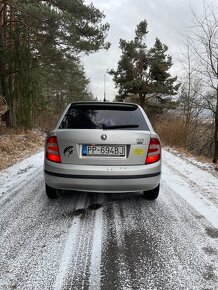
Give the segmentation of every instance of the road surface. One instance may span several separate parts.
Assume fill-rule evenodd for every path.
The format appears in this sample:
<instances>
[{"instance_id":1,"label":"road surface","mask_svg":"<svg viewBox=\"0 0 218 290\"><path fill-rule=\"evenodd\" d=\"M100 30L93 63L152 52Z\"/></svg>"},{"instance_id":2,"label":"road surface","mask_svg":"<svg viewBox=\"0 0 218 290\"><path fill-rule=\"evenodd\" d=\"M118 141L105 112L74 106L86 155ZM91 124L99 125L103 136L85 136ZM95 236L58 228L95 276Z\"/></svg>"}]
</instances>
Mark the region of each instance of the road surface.
<instances>
[{"instance_id":1,"label":"road surface","mask_svg":"<svg viewBox=\"0 0 218 290\"><path fill-rule=\"evenodd\" d=\"M218 289L218 177L200 166L176 155L171 152L164 151L163 170L160 195L156 201L146 201L141 193L121 194L95 194L72 192L65 192L56 200L48 200L45 194L42 167L43 153L39 153L3 172L0 178L0 289L39 290L66 290L70 289L77 290L87 289L92 290L126 290L137 289L141 290L156 289L201 290Z\"/></svg>"}]
</instances>

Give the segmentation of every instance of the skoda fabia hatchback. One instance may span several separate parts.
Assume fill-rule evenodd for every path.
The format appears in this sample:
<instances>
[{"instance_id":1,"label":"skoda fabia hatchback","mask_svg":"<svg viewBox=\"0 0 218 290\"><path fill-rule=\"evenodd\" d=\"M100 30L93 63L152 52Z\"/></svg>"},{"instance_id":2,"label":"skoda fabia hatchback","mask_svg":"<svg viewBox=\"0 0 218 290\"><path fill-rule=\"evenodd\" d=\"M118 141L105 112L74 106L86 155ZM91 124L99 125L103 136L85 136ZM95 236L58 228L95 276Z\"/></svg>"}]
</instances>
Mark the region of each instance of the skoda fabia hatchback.
<instances>
[{"instance_id":1,"label":"skoda fabia hatchback","mask_svg":"<svg viewBox=\"0 0 218 290\"><path fill-rule=\"evenodd\" d=\"M145 197L149 199L156 199L159 193L159 188L161 172L161 146L159 137L154 131L148 118L142 108L135 104L127 103L80 102L70 104L66 109L54 128L48 135L46 141L44 169L46 193L49 198L56 198L58 190L71 190L91 192L117 193L128 192L143 191Z\"/></svg>"}]
</instances>

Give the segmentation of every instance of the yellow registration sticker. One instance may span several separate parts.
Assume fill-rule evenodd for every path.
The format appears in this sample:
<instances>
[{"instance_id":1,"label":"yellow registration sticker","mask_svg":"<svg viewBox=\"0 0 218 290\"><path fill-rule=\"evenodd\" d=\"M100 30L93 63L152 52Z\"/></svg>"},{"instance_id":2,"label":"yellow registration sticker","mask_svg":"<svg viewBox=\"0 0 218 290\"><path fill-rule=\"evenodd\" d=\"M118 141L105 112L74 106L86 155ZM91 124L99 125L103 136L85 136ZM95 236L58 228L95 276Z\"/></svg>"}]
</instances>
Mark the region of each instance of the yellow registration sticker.
<instances>
[{"instance_id":1,"label":"yellow registration sticker","mask_svg":"<svg viewBox=\"0 0 218 290\"><path fill-rule=\"evenodd\" d=\"M134 154L140 156L144 154L146 152L141 148L137 148L135 149L134 150Z\"/></svg>"}]
</instances>

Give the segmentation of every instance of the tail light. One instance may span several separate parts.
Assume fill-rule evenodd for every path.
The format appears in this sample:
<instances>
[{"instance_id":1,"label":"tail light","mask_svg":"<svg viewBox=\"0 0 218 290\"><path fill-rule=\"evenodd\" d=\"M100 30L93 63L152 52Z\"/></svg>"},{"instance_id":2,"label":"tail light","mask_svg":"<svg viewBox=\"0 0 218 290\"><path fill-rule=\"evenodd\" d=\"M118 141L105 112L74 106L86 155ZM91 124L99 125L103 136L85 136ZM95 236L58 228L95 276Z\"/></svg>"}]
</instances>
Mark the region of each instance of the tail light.
<instances>
[{"instance_id":1,"label":"tail light","mask_svg":"<svg viewBox=\"0 0 218 290\"><path fill-rule=\"evenodd\" d=\"M156 138L152 138L150 139L150 143L149 145L147 157L145 163L145 164L149 164L154 163L160 160L161 154L161 148L160 141Z\"/></svg>"},{"instance_id":2,"label":"tail light","mask_svg":"<svg viewBox=\"0 0 218 290\"><path fill-rule=\"evenodd\" d=\"M56 136L52 136L47 139L46 150L46 158L51 161L53 162L60 163L61 163L61 159L60 157L58 145L57 141L57 137Z\"/></svg>"}]
</instances>

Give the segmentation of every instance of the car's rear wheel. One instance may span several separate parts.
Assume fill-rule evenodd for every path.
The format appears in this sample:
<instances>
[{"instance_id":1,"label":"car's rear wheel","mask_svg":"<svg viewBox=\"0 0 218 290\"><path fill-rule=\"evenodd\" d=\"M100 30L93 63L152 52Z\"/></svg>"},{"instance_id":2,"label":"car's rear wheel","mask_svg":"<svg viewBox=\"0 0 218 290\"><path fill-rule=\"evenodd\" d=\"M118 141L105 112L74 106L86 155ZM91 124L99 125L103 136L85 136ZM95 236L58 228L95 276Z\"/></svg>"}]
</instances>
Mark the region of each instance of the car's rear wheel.
<instances>
[{"instance_id":1,"label":"car's rear wheel","mask_svg":"<svg viewBox=\"0 0 218 290\"><path fill-rule=\"evenodd\" d=\"M45 183L46 195L51 199L57 199L58 197L57 190L51 187L46 184Z\"/></svg>"},{"instance_id":2,"label":"car's rear wheel","mask_svg":"<svg viewBox=\"0 0 218 290\"><path fill-rule=\"evenodd\" d=\"M144 197L149 200L155 200L158 196L159 195L160 183L157 187L151 190L147 191L143 191Z\"/></svg>"}]
</instances>

